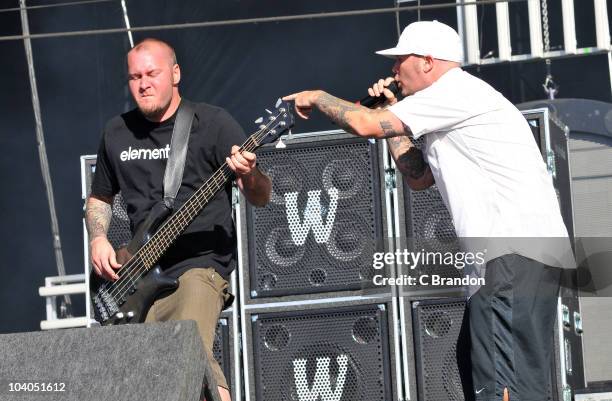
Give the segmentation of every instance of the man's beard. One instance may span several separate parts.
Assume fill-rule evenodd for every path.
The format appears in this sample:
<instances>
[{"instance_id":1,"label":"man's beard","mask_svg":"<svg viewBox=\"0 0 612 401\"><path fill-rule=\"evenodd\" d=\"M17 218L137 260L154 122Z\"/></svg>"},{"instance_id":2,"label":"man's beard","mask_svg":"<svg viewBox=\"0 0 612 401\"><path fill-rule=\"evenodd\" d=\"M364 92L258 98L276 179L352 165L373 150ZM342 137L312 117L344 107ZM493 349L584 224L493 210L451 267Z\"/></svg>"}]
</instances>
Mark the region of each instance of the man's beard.
<instances>
[{"instance_id":1,"label":"man's beard","mask_svg":"<svg viewBox=\"0 0 612 401\"><path fill-rule=\"evenodd\" d=\"M154 104L148 104L142 105L138 104L138 107L141 113L146 117L150 119L156 119L162 116L163 114L168 108L170 104L170 100L164 105L160 103Z\"/></svg>"}]
</instances>

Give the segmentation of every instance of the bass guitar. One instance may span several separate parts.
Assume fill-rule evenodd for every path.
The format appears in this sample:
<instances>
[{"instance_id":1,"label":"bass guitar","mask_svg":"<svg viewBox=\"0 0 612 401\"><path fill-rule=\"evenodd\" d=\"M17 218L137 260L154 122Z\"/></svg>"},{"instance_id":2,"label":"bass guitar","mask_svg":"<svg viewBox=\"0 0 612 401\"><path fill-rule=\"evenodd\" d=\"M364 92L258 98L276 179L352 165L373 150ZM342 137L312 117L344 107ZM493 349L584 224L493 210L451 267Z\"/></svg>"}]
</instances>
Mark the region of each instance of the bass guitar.
<instances>
[{"instance_id":1,"label":"bass guitar","mask_svg":"<svg viewBox=\"0 0 612 401\"><path fill-rule=\"evenodd\" d=\"M158 260L176 239L205 207L208 203L225 185L227 181L235 177L225 162L177 211L170 211L161 201L152 209L147 219L139 228L125 250L117 252L118 258L126 261L117 272L120 278L113 282L105 280L92 272L89 278L90 294L94 318L102 325L112 325L143 322L149 309L158 295L176 290L179 284L178 280L165 275L157 264ZM261 118L255 121L261 124L258 130L249 137L240 148L240 152L246 151L253 152L263 145L273 142L293 126L294 121L289 104L279 99L273 111L266 110L269 114L266 119Z\"/></svg>"}]
</instances>

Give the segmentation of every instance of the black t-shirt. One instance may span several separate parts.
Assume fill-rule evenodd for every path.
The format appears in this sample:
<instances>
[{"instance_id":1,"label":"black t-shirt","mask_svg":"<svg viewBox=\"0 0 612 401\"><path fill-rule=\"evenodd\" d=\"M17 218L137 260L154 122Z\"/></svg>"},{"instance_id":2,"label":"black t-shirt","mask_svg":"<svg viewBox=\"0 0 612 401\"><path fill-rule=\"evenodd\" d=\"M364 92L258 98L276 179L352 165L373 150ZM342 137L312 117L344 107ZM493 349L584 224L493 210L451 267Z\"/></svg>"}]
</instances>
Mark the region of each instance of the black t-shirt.
<instances>
[{"instance_id":1,"label":"black t-shirt","mask_svg":"<svg viewBox=\"0 0 612 401\"><path fill-rule=\"evenodd\" d=\"M147 120L137 108L110 120L105 127L97 157L96 170L91 191L92 195L111 197L120 191L126 204L133 234L146 217L152 206L163 199L163 180L176 114L164 122L156 123ZM235 251L236 241L231 206L231 182L228 182L213 198L159 261L161 268L170 276L177 277L192 267L213 267L226 279L235 267ZM246 137L240 125L223 109L202 103L194 104L195 114L190 135L182 183L175 201L175 211L225 162L230 153L232 145L242 145Z\"/></svg>"}]
</instances>

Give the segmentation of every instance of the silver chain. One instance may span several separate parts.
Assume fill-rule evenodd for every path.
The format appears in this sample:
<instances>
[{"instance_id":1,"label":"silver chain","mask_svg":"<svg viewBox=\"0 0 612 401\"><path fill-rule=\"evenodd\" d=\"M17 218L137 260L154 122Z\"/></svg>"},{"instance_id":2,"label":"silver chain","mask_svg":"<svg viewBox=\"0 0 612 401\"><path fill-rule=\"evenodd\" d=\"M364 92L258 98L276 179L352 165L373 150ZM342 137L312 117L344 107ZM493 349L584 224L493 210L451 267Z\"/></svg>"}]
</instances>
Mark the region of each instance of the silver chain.
<instances>
[{"instance_id":1,"label":"silver chain","mask_svg":"<svg viewBox=\"0 0 612 401\"><path fill-rule=\"evenodd\" d=\"M544 52L549 54L550 48L550 35L549 31L548 10L547 0L541 0L541 11L544 47ZM549 99L554 99L556 94L558 91L558 85L554 82L551 71L551 60L548 56L545 61L546 65L546 76L543 85L544 90L547 95Z\"/></svg>"},{"instance_id":2,"label":"silver chain","mask_svg":"<svg viewBox=\"0 0 612 401\"><path fill-rule=\"evenodd\" d=\"M549 32L548 11L547 0L541 0L542 25L543 31L544 49L545 53L550 51L550 36Z\"/></svg>"}]
</instances>

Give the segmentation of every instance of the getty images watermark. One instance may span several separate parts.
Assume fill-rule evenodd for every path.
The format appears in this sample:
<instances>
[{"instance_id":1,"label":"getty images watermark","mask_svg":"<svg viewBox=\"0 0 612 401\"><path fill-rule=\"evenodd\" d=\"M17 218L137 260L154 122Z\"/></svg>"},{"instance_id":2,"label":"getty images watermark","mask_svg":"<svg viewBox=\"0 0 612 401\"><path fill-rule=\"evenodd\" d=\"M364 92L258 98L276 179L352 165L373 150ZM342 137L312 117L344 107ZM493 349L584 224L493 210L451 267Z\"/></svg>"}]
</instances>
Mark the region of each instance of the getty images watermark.
<instances>
[{"instance_id":1,"label":"getty images watermark","mask_svg":"<svg viewBox=\"0 0 612 401\"><path fill-rule=\"evenodd\" d=\"M416 252L406 250L391 252L377 252L373 254L373 268L380 272L387 266L396 265L399 271L406 269L413 271L418 267L427 267L440 269L451 266L462 272L466 266L481 265L485 263L486 250L479 252L446 252L421 250ZM396 277L386 277L382 274L375 274L372 279L373 284L377 286L481 286L485 284L485 277L473 277L469 273L456 277L453 273L451 277L439 274L422 273L417 275L413 274L400 274Z\"/></svg>"}]
</instances>

